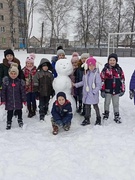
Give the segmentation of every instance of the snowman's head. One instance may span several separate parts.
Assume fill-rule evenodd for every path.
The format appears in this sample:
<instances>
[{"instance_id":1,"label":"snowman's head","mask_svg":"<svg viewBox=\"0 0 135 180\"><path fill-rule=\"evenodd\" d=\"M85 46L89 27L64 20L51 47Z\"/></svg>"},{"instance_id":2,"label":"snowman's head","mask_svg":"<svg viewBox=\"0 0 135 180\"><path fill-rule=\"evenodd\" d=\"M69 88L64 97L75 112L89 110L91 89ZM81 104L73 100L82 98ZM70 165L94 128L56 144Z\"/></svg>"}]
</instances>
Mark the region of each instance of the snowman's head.
<instances>
[{"instance_id":1,"label":"snowman's head","mask_svg":"<svg viewBox=\"0 0 135 180\"><path fill-rule=\"evenodd\" d=\"M73 71L73 67L71 61L67 59L59 59L56 63L56 64L55 68L58 75L66 75L66 76L70 75Z\"/></svg>"}]
</instances>

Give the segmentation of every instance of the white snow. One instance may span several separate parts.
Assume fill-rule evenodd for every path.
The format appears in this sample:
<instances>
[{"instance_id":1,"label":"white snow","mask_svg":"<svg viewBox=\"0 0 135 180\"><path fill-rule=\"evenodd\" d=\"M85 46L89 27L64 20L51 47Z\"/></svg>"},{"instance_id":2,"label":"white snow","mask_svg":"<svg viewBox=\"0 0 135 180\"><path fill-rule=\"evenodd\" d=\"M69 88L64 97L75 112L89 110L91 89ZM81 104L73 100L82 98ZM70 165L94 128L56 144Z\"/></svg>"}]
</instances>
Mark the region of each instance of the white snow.
<instances>
[{"instance_id":1,"label":"white snow","mask_svg":"<svg viewBox=\"0 0 135 180\"><path fill-rule=\"evenodd\" d=\"M95 113L93 109L92 110L91 124L83 128L80 124L83 118L77 114L73 118L71 130L65 133L62 129L57 136L52 135L52 131L50 119L51 115L46 115L46 122L39 122L38 111L36 116L31 119L27 118L26 107L23 110L23 117L25 125L22 130L18 127L17 120L13 118L12 130L5 130L6 124L6 112L3 105L0 108L0 180L74 180L135 180L135 107L132 100L129 99L129 84L130 78L135 68L135 58L119 58L119 63L125 72L126 82L126 92L123 97L120 98L120 113L122 120L122 124L116 124L113 120L112 104L110 108L111 115L108 121L101 126L94 126L95 117ZM23 68L27 55L26 51L15 51L15 55L21 62ZM50 60L52 55L40 54L36 54L36 60L35 64L38 65L42 57L46 57ZM96 57L98 61L104 64L100 67L100 71L107 61L107 57ZM100 102L99 104L101 112L103 114L104 99L100 98ZM0 51L0 62L2 62L3 56L3 51ZM69 58L72 56L66 56Z\"/></svg>"}]
</instances>

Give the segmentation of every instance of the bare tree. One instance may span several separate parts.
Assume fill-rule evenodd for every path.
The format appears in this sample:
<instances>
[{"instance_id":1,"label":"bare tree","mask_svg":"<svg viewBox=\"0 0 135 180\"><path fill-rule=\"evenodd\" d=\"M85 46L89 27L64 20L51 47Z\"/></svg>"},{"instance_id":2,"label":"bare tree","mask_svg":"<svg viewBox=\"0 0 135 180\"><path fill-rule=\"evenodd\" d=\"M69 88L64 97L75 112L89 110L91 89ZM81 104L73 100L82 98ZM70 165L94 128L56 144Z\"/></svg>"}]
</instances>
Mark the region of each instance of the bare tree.
<instances>
[{"instance_id":1,"label":"bare tree","mask_svg":"<svg viewBox=\"0 0 135 180\"><path fill-rule=\"evenodd\" d=\"M15 20L14 15L14 0L7 0L7 2L9 9L10 25L10 30L11 44L13 50L15 45L14 42L15 44L14 37L14 24Z\"/></svg>"},{"instance_id":2,"label":"bare tree","mask_svg":"<svg viewBox=\"0 0 135 180\"><path fill-rule=\"evenodd\" d=\"M125 2L126 10L126 14L125 21L126 27L127 27L129 32L134 32L135 30L135 1L133 0L129 0L131 1ZM130 47L132 47L133 41L133 35L131 35L130 42Z\"/></svg>"},{"instance_id":3,"label":"bare tree","mask_svg":"<svg viewBox=\"0 0 135 180\"><path fill-rule=\"evenodd\" d=\"M38 1L36 0L27 0L27 23L28 35L27 39L31 39L30 38L33 28L33 23L34 19L33 16L36 8L38 4ZM27 41L27 46L29 46L29 41Z\"/></svg>"},{"instance_id":4,"label":"bare tree","mask_svg":"<svg viewBox=\"0 0 135 180\"><path fill-rule=\"evenodd\" d=\"M76 2L78 14L78 20L77 18L76 29L80 40L81 38L83 43L84 41L84 46L87 47L89 41L90 33L89 31L91 23L91 19L93 11L93 4L91 0L77 0Z\"/></svg>"},{"instance_id":5,"label":"bare tree","mask_svg":"<svg viewBox=\"0 0 135 180\"><path fill-rule=\"evenodd\" d=\"M55 38L53 37L59 38L60 34L64 28L64 27L68 25L69 21L69 12L70 12L72 8L73 2L72 0L62 0L64 1L58 0L41 0L39 10L39 14L40 12L43 16L43 17L45 24L45 28L47 23L47 28L51 29L50 38Z\"/></svg>"}]
</instances>

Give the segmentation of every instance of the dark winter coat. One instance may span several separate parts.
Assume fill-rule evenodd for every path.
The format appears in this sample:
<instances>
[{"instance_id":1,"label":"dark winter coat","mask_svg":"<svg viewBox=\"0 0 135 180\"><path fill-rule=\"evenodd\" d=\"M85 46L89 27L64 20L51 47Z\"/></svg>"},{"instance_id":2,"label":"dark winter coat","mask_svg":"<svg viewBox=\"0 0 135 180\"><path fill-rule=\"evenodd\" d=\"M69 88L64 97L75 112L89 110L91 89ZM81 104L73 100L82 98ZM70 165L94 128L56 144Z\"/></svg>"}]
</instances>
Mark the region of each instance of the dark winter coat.
<instances>
[{"instance_id":1,"label":"dark winter coat","mask_svg":"<svg viewBox=\"0 0 135 180\"><path fill-rule=\"evenodd\" d=\"M54 76L55 79L57 77L57 73L55 69L55 66L58 59L58 56L53 56L51 62L52 62L52 66L53 70L52 72Z\"/></svg>"},{"instance_id":2,"label":"dark winter coat","mask_svg":"<svg viewBox=\"0 0 135 180\"><path fill-rule=\"evenodd\" d=\"M135 71L134 71L131 77L130 81L129 90L133 92L134 92L134 105L135 103Z\"/></svg>"},{"instance_id":3,"label":"dark winter coat","mask_svg":"<svg viewBox=\"0 0 135 180\"><path fill-rule=\"evenodd\" d=\"M25 84L25 89L26 93L33 92L33 78L37 71L36 66L35 66L30 70L26 67L25 66L22 70L24 74L26 85Z\"/></svg>"},{"instance_id":4,"label":"dark winter coat","mask_svg":"<svg viewBox=\"0 0 135 180\"><path fill-rule=\"evenodd\" d=\"M114 67L109 65L109 63L106 63L101 73L102 84L102 88L101 91L105 91L105 93L113 94L114 95L118 94L122 92L125 92L125 80L124 73L121 67L120 67L117 63Z\"/></svg>"},{"instance_id":5,"label":"dark winter coat","mask_svg":"<svg viewBox=\"0 0 135 180\"><path fill-rule=\"evenodd\" d=\"M39 93L41 97L44 96L50 96L54 94L54 90L53 89L52 84L54 77L53 79L53 74L49 71L44 71L42 68L42 64L47 63L48 63L48 67L49 69L51 68L51 64L50 63L47 59L43 59L40 63L39 67L37 68L40 70L38 70L33 78L34 85L33 90L35 92L39 92Z\"/></svg>"},{"instance_id":6,"label":"dark winter coat","mask_svg":"<svg viewBox=\"0 0 135 180\"><path fill-rule=\"evenodd\" d=\"M8 71L10 67L10 64L9 64L7 59L5 59L7 58L3 59L3 63L0 64L0 88L2 85L2 80L5 76L9 76ZM21 79L25 79L24 76L24 75L21 69L20 62L17 58L15 58L11 61L18 64L19 73L18 78Z\"/></svg>"},{"instance_id":7,"label":"dark winter coat","mask_svg":"<svg viewBox=\"0 0 135 180\"><path fill-rule=\"evenodd\" d=\"M3 78L2 89L2 96L1 98L2 102L5 102L5 110L11 110L22 109L23 106L22 105L23 102L26 102L25 84L24 80L20 80L19 78L14 79L14 80L9 77L8 78L7 76Z\"/></svg>"},{"instance_id":8,"label":"dark winter coat","mask_svg":"<svg viewBox=\"0 0 135 180\"><path fill-rule=\"evenodd\" d=\"M53 103L53 106L51 112L52 115L55 122L57 123L57 121L61 120L67 123L69 123L67 122L71 123L72 117L73 117L71 104L67 99L65 103L65 104L61 106L61 104L60 106L57 100Z\"/></svg>"},{"instance_id":9,"label":"dark winter coat","mask_svg":"<svg viewBox=\"0 0 135 180\"><path fill-rule=\"evenodd\" d=\"M79 60L78 65L78 67L74 73L75 77L75 83L81 82L83 78L84 72L84 68L81 67L82 63L81 60ZM76 93L80 101L81 99L82 101L82 95L83 87L80 87L76 89Z\"/></svg>"}]
</instances>

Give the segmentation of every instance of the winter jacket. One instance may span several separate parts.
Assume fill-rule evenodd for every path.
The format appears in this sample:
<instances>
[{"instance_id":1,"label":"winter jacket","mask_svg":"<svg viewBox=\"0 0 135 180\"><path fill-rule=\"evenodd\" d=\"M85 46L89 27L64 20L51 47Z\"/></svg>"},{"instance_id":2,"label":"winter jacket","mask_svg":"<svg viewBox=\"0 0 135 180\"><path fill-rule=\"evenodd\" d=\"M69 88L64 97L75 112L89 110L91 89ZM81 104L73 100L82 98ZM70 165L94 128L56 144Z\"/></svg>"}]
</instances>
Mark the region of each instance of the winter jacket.
<instances>
[{"instance_id":1,"label":"winter jacket","mask_svg":"<svg viewBox=\"0 0 135 180\"><path fill-rule=\"evenodd\" d=\"M83 86L83 103L86 104L90 104L90 105L94 104L98 104L99 102L99 91L101 88L101 80L99 71L97 68L92 71L88 70L86 74L87 75L83 75L83 78L81 82L77 83L75 83L75 87L77 88ZM87 92L87 85L88 87L89 90Z\"/></svg>"},{"instance_id":2,"label":"winter jacket","mask_svg":"<svg viewBox=\"0 0 135 180\"><path fill-rule=\"evenodd\" d=\"M53 70L52 72L54 76L55 79L57 77L57 73L55 69L55 66L58 59L58 56L53 56L51 62L52 62L52 66Z\"/></svg>"},{"instance_id":3,"label":"winter jacket","mask_svg":"<svg viewBox=\"0 0 135 180\"><path fill-rule=\"evenodd\" d=\"M134 92L134 105L135 103L135 71L134 71L131 77L130 81L129 90L133 92Z\"/></svg>"},{"instance_id":4,"label":"winter jacket","mask_svg":"<svg viewBox=\"0 0 135 180\"><path fill-rule=\"evenodd\" d=\"M23 102L26 102L25 84L25 81L23 80L18 79L20 78L12 79L11 78L6 76L6 77L3 78L2 89L2 96L1 98L2 102L5 102L5 110L11 110L22 109L23 106L22 105Z\"/></svg>"},{"instance_id":5,"label":"winter jacket","mask_svg":"<svg viewBox=\"0 0 135 180\"><path fill-rule=\"evenodd\" d=\"M81 82L84 74L84 68L81 67L82 63L81 60L79 60L78 65L78 67L74 73L75 77L75 83ZM76 93L80 101L81 99L82 101L82 93L83 89L84 88L80 87L76 89Z\"/></svg>"},{"instance_id":6,"label":"winter jacket","mask_svg":"<svg viewBox=\"0 0 135 180\"><path fill-rule=\"evenodd\" d=\"M113 67L108 64L110 63L106 63L101 73L102 84L102 88L101 91L105 91L105 93L109 93L114 95L118 94L122 92L125 92L125 80L124 73L121 67L117 64Z\"/></svg>"},{"instance_id":7,"label":"winter jacket","mask_svg":"<svg viewBox=\"0 0 135 180\"><path fill-rule=\"evenodd\" d=\"M30 70L26 67L25 66L22 70L24 74L26 85L25 84L25 89L26 93L33 92L33 78L36 73L37 69L36 70L36 66L35 66Z\"/></svg>"},{"instance_id":8,"label":"winter jacket","mask_svg":"<svg viewBox=\"0 0 135 180\"><path fill-rule=\"evenodd\" d=\"M8 71L10 67L10 64L9 64L7 59L5 59L7 58L3 59L3 63L0 64L0 88L2 85L2 80L5 76L9 76ZM17 58L15 58L11 61L18 64L19 73L18 78L21 79L25 79L24 76L24 75L21 69L20 62Z\"/></svg>"},{"instance_id":9,"label":"winter jacket","mask_svg":"<svg viewBox=\"0 0 135 180\"><path fill-rule=\"evenodd\" d=\"M61 106L61 104L60 106L57 100L53 103L53 106L51 112L52 115L55 122L57 123L57 121L62 120L62 121L67 123L68 122L70 123L72 119L73 116L72 111L71 103L67 100L66 100L65 104Z\"/></svg>"}]
</instances>

